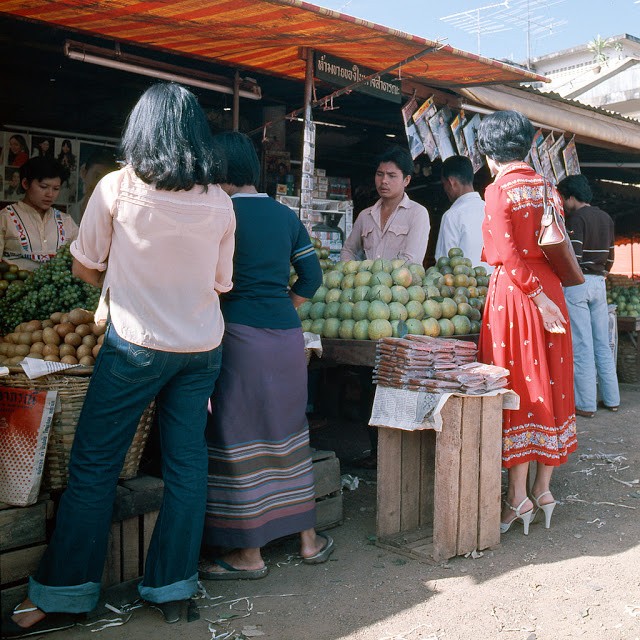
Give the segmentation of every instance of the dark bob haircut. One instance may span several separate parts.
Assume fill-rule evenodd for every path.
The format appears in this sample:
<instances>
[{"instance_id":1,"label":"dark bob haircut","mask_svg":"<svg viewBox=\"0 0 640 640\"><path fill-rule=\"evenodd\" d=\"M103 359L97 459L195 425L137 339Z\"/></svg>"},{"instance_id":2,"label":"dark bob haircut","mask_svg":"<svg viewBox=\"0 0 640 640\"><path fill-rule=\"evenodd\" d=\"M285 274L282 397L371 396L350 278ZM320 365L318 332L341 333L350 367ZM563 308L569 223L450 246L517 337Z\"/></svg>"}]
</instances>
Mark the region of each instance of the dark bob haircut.
<instances>
[{"instance_id":1,"label":"dark bob haircut","mask_svg":"<svg viewBox=\"0 0 640 640\"><path fill-rule=\"evenodd\" d=\"M586 177L581 174L568 176L558 183L557 188L558 192L565 198L567 199L572 196L578 201L589 204L593 198L593 193Z\"/></svg>"},{"instance_id":2,"label":"dark bob haircut","mask_svg":"<svg viewBox=\"0 0 640 640\"><path fill-rule=\"evenodd\" d=\"M258 188L260 177L260 163L254 145L248 136L239 132L224 132L213 136L214 150L226 160L226 176L221 179L221 183L227 183L239 187L251 185Z\"/></svg>"},{"instance_id":3,"label":"dark bob haircut","mask_svg":"<svg viewBox=\"0 0 640 640\"><path fill-rule=\"evenodd\" d=\"M498 111L485 117L482 121L478 131L478 148L481 153L501 164L508 162L523 160L529 152L535 131L530 121L522 114L516 111Z\"/></svg>"},{"instance_id":4,"label":"dark bob haircut","mask_svg":"<svg viewBox=\"0 0 640 640\"><path fill-rule=\"evenodd\" d=\"M467 156L455 155L446 159L442 164L441 177L444 178L454 178L464 185L468 185L473 183L474 175L472 162Z\"/></svg>"},{"instance_id":5,"label":"dark bob haircut","mask_svg":"<svg viewBox=\"0 0 640 640\"><path fill-rule=\"evenodd\" d=\"M126 162L132 166L137 176L146 183L155 183L157 189L170 191L189 190L196 185L204 185L219 183L224 171L222 160L215 157L212 146L212 137L206 117L193 94L182 86L174 83L160 83L150 87L141 97L129 115L121 143L122 153Z\"/></svg>"},{"instance_id":6,"label":"dark bob haircut","mask_svg":"<svg viewBox=\"0 0 640 640\"><path fill-rule=\"evenodd\" d=\"M403 177L411 176L414 166L413 160L409 151L403 147L397 146L391 147L376 158L375 168L377 169L380 164L391 162L395 164L402 171Z\"/></svg>"},{"instance_id":7,"label":"dark bob haircut","mask_svg":"<svg viewBox=\"0 0 640 640\"><path fill-rule=\"evenodd\" d=\"M44 156L32 158L25 162L19 169L21 182L26 179L29 184L34 180L38 181L46 179L58 178L62 181L66 179L67 173L63 166L57 160Z\"/></svg>"}]
</instances>

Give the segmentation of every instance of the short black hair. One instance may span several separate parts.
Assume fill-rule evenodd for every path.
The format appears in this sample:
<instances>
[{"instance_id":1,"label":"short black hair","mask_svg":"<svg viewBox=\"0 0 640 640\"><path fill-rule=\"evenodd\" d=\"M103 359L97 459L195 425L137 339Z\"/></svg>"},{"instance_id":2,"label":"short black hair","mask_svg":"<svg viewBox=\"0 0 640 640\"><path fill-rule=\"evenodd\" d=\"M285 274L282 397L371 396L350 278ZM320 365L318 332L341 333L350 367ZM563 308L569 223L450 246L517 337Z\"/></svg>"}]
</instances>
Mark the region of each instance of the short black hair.
<instances>
[{"instance_id":1,"label":"short black hair","mask_svg":"<svg viewBox=\"0 0 640 640\"><path fill-rule=\"evenodd\" d=\"M258 188L260 180L260 163L254 145L248 136L239 132L223 132L214 136L213 140L216 151L226 159L226 176L220 181L239 187L251 185ZM286 167L284 163L280 164Z\"/></svg>"},{"instance_id":2,"label":"short black hair","mask_svg":"<svg viewBox=\"0 0 640 640\"><path fill-rule=\"evenodd\" d=\"M523 160L529 153L535 130L528 118L519 112L510 110L508 111L497 111L492 114L485 116L480 125L477 136L479 151L499 163Z\"/></svg>"},{"instance_id":3,"label":"short black hair","mask_svg":"<svg viewBox=\"0 0 640 640\"><path fill-rule=\"evenodd\" d=\"M586 177L580 173L576 175L571 175L566 177L557 184L557 190L563 197L567 199L573 195L578 201L590 204L593 198L592 190Z\"/></svg>"},{"instance_id":4,"label":"short black hair","mask_svg":"<svg viewBox=\"0 0 640 640\"><path fill-rule=\"evenodd\" d=\"M402 172L404 177L412 175L414 167L413 159L410 153L407 149L396 145L391 147L377 157L376 160L375 169L377 169L381 163L394 162Z\"/></svg>"},{"instance_id":5,"label":"short black hair","mask_svg":"<svg viewBox=\"0 0 640 640\"><path fill-rule=\"evenodd\" d=\"M83 162L85 170L89 170L93 165L104 165L115 170L117 168L117 164L114 151L106 146L104 148L98 149L92 152L84 163Z\"/></svg>"},{"instance_id":6,"label":"short black hair","mask_svg":"<svg viewBox=\"0 0 640 640\"><path fill-rule=\"evenodd\" d=\"M41 156L28 159L20 168L20 177L21 181L26 179L29 184L34 180L41 180L53 178L60 178L62 182L66 178L67 174L63 166L56 160L47 156Z\"/></svg>"},{"instance_id":7,"label":"short black hair","mask_svg":"<svg viewBox=\"0 0 640 640\"><path fill-rule=\"evenodd\" d=\"M155 183L157 189L170 191L189 190L196 185L204 185L219 183L224 169L222 159L216 158L212 146L212 136L206 117L195 96L183 86L175 83L159 83L150 87L141 97L129 115L121 143L122 152L126 162L132 166L137 176L146 183Z\"/></svg>"},{"instance_id":8,"label":"short black hair","mask_svg":"<svg viewBox=\"0 0 640 640\"><path fill-rule=\"evenodd\" d=\"M468 185L473 183L474 175L473 166L471 161L468 157L460 155L449 156L443 163L441 171L441 178L447 178L452 177L457 179L462 184Z\"/></svg>"}]
</instances>

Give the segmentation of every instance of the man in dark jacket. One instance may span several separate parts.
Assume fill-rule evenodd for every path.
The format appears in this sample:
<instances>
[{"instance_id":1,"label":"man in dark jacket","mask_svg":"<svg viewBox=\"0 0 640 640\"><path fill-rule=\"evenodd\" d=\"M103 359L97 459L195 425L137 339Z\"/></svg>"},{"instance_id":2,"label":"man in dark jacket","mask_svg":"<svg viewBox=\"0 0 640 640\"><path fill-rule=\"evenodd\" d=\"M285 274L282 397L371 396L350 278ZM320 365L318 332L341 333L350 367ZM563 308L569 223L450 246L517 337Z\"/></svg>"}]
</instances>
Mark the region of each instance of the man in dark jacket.
<instances>
[{"instance_id":1,"label":"man in dark jacket","mask_svg":"<svg viewBox=\"0 0 640 640\"><path fill-rule=\"evenodd\" d=\"M587 179L582 175L570 175L556 186L562 197L566 216L566 225L577 258L585 277L584 284L565 288L565 294L570 318L573 341L574 379L576 414L585 417L593 417L597 407L597 396L596 379L603 407L616 412L620 403L620 397L615 363L610 344L608 326L608 311L605 279L613 264L614 258L614 227L612 218L599 208L591 205L593 195Z\"/></svg>"}]
</instances>

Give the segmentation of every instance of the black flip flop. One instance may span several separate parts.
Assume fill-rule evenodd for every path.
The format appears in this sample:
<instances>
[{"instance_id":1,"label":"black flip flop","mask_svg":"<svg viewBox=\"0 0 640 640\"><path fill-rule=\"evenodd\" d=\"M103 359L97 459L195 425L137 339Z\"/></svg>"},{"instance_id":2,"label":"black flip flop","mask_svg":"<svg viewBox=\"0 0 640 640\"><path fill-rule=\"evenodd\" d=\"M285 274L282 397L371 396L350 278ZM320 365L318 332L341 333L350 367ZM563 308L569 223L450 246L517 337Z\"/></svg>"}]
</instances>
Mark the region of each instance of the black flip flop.
<instances>
[{"instance_id":1,"label":"black flip flop","mask_svg":"<svg viewBox=\"0 0 640 640\"><path fill-rule=\"evenodd\" d=\"M216 559L212 562L223 569L225 571L211 571L199 570L199 575L201 579L210 580L252 580L264 578L268 574L269 570L266 565L260 569L252 570L248 570L238 569L221 559Z\"/></svg>"},{"instance_id":2,"label":"black flip flop","mask_svg":"<svg viewBox=\"0 0 640 640\"><path fill-rule=\"evenodd\" d=\"M10 618L12 614L7 615L2 621L2 639L21 638L44 634L70 628L76 625L78 618L77 614L63 613L46 613L45 618L33 625L27 628L20 626Z\"/></svg>"},{"instance_id":3,"label":"black flip flop","mask_svg":"<svg viewBox=\"0 0 640 640\"><path fill-rule=\"evenodd\" d=\"M333 539L329 535L318 533L317 536L324 538L326 542L322 549L314 555L310 557L302 557L302 562L306 564L320 564L326 562L335 549L335 545Z\"/></svg>"}]
</instances>

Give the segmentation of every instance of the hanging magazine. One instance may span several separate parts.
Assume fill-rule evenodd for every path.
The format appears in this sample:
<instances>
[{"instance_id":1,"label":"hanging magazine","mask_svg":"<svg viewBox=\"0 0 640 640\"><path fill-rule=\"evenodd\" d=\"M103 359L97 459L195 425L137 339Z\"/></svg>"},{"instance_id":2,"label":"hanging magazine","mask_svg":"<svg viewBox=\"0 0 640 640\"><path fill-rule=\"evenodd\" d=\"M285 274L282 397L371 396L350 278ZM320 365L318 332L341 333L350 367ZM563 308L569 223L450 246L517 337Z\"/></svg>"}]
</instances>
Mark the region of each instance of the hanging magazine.
<instances>
[{"instance_id":1,"label":"hanging magazine","mask_svg":"<svg viewBox=\"0 0 640 640\"><path fill-rule=\"evenodd\" d=\"M401 109L405 126L405 130L411 155L414 160L425 151L425 146L412 117L418 106L415 97L412 97Z\"/></svg>"},{"instance_id":2,"label":"hanging magazine","mask_svg":"<svg viewBox=\"0 0 640 640\"><path fill-rule=\"evenodd\" d=\"M462 110L453 120L450 126L459 155L465 156L469 157L469 153L464 135L463 128L466 123L466 119Z\"/></svg>"},{"instance_id":3,"label":"hanging magazine","mask_svg":"<svg viewBox=\"0 0 640 640\"><path fill-rule=\"evenodd\" d=\"M565 167L562 152L564 145L564 139L561 135L553 144L549 149L549 155L556 181L556 183L560 182L566 175Z\"/></svg>"},{"instance_id":4,"label":"hanging magazine","mask_svg":"<svg viewBox=\"0 0 640 640\"><path fill-rule=\"evenodd\" d=\"M467 124L463 127L464 136L466 144L472 164L474 173L475 173L484 165L484 159L478 148L477 134L481 121L480 114L475 114Z\"/></svg>"},{"instance_id":5,"label":"hanging magazine","mask_svg":"<svg viewBox=\"0 0 640 640\"><path fill-rule=\"evenodd\" d=\"M436 142L427 120L436 113L437 109L432 96L430 97L414 112L412 117L417 130L422 140L424 146L424 150L431 162L440 156Z\"/></svg>"},{"instance_id":6,"label":"hanging magazine","mask_svg":"<svg viewBox=\"0 0 640 640\"><path fill-rule=\"evenodd\" d=\"M581 173L580 166L575 143L575 138L572 138L567 144L565 148L562 151L565 166L567 175L577 175Z\"/></svg>"},{"instance_id":7,"label":"hanging magazine","mask_svg":"<svg viewBox=\"0 0 640 640\"><path fill-rule=\"evenodd\" d=\"M453 120L451 110L446 106L437 111L429 120L429 125L434 136L441 157L443 161L451 156L456 155L450 136L451 130L449 124Z\"/></svg>"}]
</instances>

